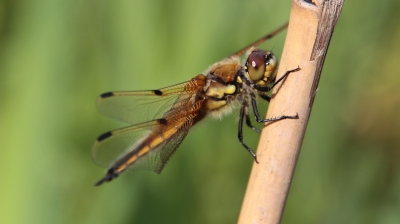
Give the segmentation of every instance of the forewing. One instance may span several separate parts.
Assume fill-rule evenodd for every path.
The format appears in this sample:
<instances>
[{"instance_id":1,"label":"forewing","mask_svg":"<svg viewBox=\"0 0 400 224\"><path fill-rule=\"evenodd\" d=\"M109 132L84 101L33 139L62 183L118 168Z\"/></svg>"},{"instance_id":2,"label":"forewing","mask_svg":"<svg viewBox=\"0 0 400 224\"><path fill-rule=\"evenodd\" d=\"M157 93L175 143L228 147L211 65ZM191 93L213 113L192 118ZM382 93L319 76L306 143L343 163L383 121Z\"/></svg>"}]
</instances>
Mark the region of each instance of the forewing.
<instances>
[{"instance_id":1,"label":"forewing","mask_svg":"<svg viewBox=\"0 0 400 224\"><path fill-rule=\"evenodd\" d=\"M165 111L156 113L162 118L120 129L103 134L98 138L93 147L93 157L97 164L108 167L113 166L118 169L119 165L129 166L130 169L147 170L151 170L160 173L177 148L183 140L187 134L204 101L199 99L197 94L203 85L205 77L201 75L194 77L191 81L184 84L184 93L180 92L174 102L170 103L169 109Z\"/></svg>"},{"instance_id":2,"label":"forewing","mask_svg":"<svg viewBox=\"0 0 400 224\"><path fill-rule=\"evenodd\" d=\"M140 91L112 92L104 93L98 98L97 103L98 110L104 115L132 124L136 124L160 118L162 118L165 113L170 110L172 106L188 99L191 95L196 94L200 91L204 84L204 76L199 75L189 81L157 90Z\"/></svg>"},{"instance_id":3,"label":"forewing","mask_svg":"<svg viewBox=\"0 0 400 224\"><path fill-rule=\"evenodd\" d=\"M289 23L287 23L282 26L274 31L266 35L250 44L244 48L238 51L229 57L239 57L246 53L250 48L259 46L261 44L267 40L273 37L280 32L287 28L288 24Z\"/></svg>"}]
</instances>

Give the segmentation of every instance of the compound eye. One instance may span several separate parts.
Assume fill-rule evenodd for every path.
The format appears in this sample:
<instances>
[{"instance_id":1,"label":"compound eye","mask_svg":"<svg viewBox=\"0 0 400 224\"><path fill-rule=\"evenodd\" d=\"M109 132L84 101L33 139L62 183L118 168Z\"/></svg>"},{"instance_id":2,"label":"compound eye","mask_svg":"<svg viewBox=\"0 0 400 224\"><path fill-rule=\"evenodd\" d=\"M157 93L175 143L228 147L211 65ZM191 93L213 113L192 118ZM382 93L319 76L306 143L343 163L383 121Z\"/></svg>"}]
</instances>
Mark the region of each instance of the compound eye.
<instances>
[{"instance_id":1,"label":"compound eye","mask_svg":"<svg viewBox=\"0 0 400 224\"><path fill-rule=\"evenodd\" d=\"M264 55L262 51L253 51L248 57L247 61L246 62L247 71L249 78L253 81L257 81L262 79L264 75L265 71L266 68Z\"/></svg>"}]
</instances>

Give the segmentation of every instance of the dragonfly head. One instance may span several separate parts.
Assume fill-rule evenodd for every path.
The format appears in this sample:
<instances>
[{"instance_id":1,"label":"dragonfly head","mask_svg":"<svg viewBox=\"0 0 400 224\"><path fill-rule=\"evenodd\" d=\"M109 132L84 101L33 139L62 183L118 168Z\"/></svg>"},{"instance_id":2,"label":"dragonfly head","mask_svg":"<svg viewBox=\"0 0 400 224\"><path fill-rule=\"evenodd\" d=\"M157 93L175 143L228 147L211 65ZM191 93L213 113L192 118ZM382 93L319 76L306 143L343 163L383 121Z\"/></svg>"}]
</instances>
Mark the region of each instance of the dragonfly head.
<instances>
[{"instance_id":1,"label":"dragonfly head","mask_svg":"<svg viewBox=\"0 0 400 224\"><path fill-rule=\"evenodd\" d=\"M272 52L264 51L260 49L252 50L247 59L245 65L246 76L253 82L260 86L265 86L274 81L275 77L275 73L278 62L277 58Z\"/></svg>"}]
</instances>

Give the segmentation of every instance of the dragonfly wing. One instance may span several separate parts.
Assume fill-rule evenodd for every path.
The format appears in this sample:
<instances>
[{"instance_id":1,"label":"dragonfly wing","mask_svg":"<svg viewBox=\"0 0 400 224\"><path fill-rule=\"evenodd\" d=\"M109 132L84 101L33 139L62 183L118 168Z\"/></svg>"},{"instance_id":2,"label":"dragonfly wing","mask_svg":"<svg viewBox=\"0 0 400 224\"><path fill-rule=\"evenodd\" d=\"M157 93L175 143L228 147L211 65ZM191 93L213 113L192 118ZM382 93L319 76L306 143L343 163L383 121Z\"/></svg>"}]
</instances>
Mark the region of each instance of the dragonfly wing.
<instances>
[{"instance_id":1,"label":"dragonfly wing","mask_svg":"<svg viewBox=\"0 0 400 224\"><path fill-rule=\"evenodd\" d=\"M120 173L126 169L143 170L151 170L160 173L173 154L186 136L189 130L198 114L203 102L202 100L197 100L196 95L189 97L186 95L180 95L176 100L177 103L173 104L172 108L164 114L163 118L159 119L105 133L98 138L93 147L93 155L94 159L99 165L112 167ZM186 97L186 100L181 99Z\"/></svg>"},{"instance_id":2,"label":"dragonfly wing","mask_svg":"<svg viewBox=\"0 0 400 224\"><path fill-rule=\"evenodd\" d=\"M257 40L240 50L236 52L232 55L229 57L239 57L246 53L247 51L253 47L257 47L258 46L267 40L273 37L277 34L282 31L288 27L288 23L285 24L279 28L268 34Z\"/></svg>"},{"instance_id":3,"label":"dragonfly wing","mask_svg":"<svg viewBox=\"0 0 400 224\"><path fill-rule=\"evenodd\" d=\"M152 130L156 129L160 124L160 123L156 121L152 121L119 129L113 131L107 132L98 137L93 146L92 151L92 155L95 162L100 166L108 168L113 165L113 163L134 148L140 143L140 140L145 138L151 134Z\"/></svg>"},{"instance_id":4,"label":"dragonfly wing","mask_svg":"<svg viewBox=\"0 0 400 224\"><path fill-rule=\"evenodd\" d=\"M164 132L176 132L172 136L168 138L164 138L164 141L159 145L152 149L149 153L142 157L138 158L139 159L128 168L134 170L151 170L157 173L161 173L165 166L173 155L188 133L191 126L194 122L191 120L186 122L186 123L178 129L174 130L170 130L177 127L171 127ZM163 135L161 132L159 136Z\"/></svg>"},{"instance_id":5,"label":"dragonfly wing","mask_svg":"<svg viewBox=\"0 0 400 224\"><path fill-rule=\"evenodd\" d=\"M112 92L104 93L98 98L97 103L98 110L104 115L132 124L136 124L160 118L162 118L165 113L170 110L173 105L179 103L179 101L185 101L190 98L191 95L196 94L201 90L204 84L205 76L199 75L194 78L186 82L164 88L158 90L140 91Z\"/></svg>"}]
</instances>

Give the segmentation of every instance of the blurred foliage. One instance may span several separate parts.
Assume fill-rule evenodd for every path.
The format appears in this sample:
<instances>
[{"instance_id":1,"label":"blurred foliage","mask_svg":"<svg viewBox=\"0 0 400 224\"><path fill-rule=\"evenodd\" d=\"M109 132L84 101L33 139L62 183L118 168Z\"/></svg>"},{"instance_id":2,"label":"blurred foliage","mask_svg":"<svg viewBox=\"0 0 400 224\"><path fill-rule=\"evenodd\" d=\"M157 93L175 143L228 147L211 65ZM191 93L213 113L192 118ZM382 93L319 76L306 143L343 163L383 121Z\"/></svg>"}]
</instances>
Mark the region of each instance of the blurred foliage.
<instances>
[{"instance_id":1,"label":"blurred foliage","mask_svg":"<svg viewBox=\"0 0 400 224\"><path fill-rule=\"evenodd\" d=\"M90 150L95 138L101 133L125 125L99 115L95 107L95 99L100 93L115 90L133 90L158 88L188 80L212 64L286 22L290 12L290 2L252 0L248 1L143 1L38 0L34 1L0 0L0 167L3 173L0 184L0 223L234 223L237 219L253 160L237 141L237 115L230 116L221 121L207 120L193 129L161 175L149 172L132 172L123 175L111 183L97 188L92 185L104 175L105 169L97 167L91 159ZM399 1L355 1L346 2L334 34L326 60L319 88L282 223L397 223L400 219L400 152L400 95L397 90L400 82L400 53ZM279 57L285 36L281 34L262 46L272 48ZM246 130L244 139L255 149L258 139L258 135Z\"/></svg>"}]
</instances>

